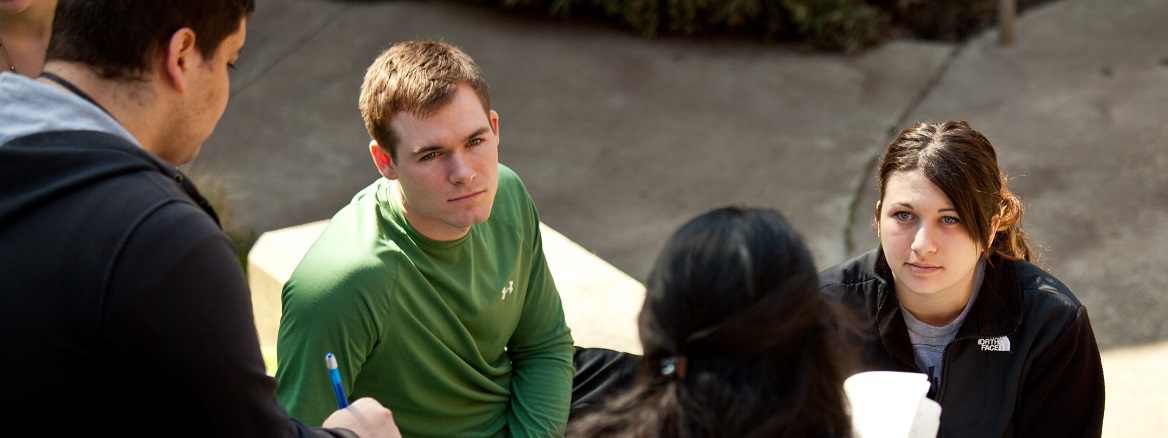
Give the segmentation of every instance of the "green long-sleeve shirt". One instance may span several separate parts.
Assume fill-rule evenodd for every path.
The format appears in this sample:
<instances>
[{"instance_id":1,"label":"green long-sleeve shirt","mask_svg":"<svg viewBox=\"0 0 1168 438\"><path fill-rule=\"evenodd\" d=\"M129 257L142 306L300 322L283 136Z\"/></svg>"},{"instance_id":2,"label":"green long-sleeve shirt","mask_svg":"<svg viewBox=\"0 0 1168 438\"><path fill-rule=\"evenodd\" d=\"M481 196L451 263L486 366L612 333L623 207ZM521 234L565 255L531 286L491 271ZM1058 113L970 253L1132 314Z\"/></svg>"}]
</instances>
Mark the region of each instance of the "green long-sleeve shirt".
<instances>
[{"instance_id":1,"label":"green long-sleeve shirt","mask_svg":"<svg viewBox=\"0 0 1168 438\"><path fill-rule=\"evenodd\" d=\"M359 192L351 203L338 212L294 272L283 291L283 311L278 340L278 398L294 417L308 424L320 424L337 407L323 359L328 352L335 353L348 398L373 397L391 410L404 436L549 436L561 434L567 420L572 378L572 340L557 291L545 261L536 210L520 180L511 170L500 164L498 190L490 218L457 241L441 242L426 238L411 227L401 213L393 182L381 179Z\"/></svg>"}]
</instances>

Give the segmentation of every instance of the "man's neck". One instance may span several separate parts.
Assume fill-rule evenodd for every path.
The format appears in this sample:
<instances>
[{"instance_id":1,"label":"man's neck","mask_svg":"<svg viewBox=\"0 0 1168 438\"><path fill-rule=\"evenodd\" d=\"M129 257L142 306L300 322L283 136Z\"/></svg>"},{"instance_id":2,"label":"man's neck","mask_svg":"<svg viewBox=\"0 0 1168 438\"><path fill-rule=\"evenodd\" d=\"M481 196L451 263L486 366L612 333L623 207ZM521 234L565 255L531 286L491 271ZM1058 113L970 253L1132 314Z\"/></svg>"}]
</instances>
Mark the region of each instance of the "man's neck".
<instances>
[{"instance_id":1,"label":"man's neck","mask_svg":"<svg viewBox=\"0 0 1168 438\"><path fill-rule=\"evenodd\" d=\"M44 72L52 74L68 82L105 110L133 136L145 150L160 156L157 146L162 135L158 128L165 125L158 122L165 113L156 100L152 87L152 81L102 79L88 67L76 63L57 61L50 61L45 65ZM48 79L39 78L42 83L73 93L64 86Z\"/></svg>"},{"instance_id":2,"label":"man's neck","mask_svg":"<svg viewBox=\"0 0 1168 438\"><path fill-rule=\"evenodd\" d=\"M409 224L416 231L425 237L435 241L444 242L452 241L460 239L465 236L470 232L470 228L462 229L453 227L433 218L428 218L418 214L412 210L404 196L404 192L399 181L391 180L391 195L395 198L397 205L403 216Z\"/></svg>"}]
</instances>

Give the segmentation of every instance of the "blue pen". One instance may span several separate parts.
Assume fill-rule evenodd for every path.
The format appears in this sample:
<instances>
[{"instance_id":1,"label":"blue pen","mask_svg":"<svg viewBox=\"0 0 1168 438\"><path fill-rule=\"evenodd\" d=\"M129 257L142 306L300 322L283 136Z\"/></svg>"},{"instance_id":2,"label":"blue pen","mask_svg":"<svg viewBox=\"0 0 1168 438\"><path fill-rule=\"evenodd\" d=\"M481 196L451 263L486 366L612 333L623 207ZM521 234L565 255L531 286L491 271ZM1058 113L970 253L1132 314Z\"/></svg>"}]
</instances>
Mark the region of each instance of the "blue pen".
<instances>
[{"instance_id":1,"label":"blue pen","mask_svg":"<svg viewBox=\"0 0 1168 438\"><path fill-rule=\"evenodd\" d=\"M349 406L341 380L336 359L333 354L330 352L326 354L326 363L331 379L334 391L339 408L343 409Z\"/></svg>"}]
</instances>

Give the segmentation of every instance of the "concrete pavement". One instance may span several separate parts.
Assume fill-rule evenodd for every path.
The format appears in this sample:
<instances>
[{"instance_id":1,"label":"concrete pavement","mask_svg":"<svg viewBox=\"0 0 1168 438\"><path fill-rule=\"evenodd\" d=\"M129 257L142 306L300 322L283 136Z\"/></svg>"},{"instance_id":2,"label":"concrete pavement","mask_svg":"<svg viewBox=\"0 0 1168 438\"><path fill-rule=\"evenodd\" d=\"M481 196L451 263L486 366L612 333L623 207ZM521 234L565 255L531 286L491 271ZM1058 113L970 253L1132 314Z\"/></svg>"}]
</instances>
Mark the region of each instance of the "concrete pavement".
<instances>
[{"instance_id":1,"label":"concrete pavement","mask_svg":"<svg viewBox=\"0 0 1168 438\"><path fill-rule=\"evenodd\" d=\"M876 199L872 165L893 131L917 120L964 119L986 134L996 145L1012 186L1027 204L1026 230L1045 248L1044 262L1087 303L1105 358L1109 392L1107 436L1154 436L1163 432L1168 380L1147 364L1168 356L1168 295L1160 291L1168 281L1168 124L1168 26L1168 3L1161 0L1059 0L1019 16L1017 44L1001 48L993 31L960 44L896 41L855 56L801 52L795 48L731 39L693 40L677 38L646 40L618 29L545 21L452 2L333 2L317 0L259 0L226 115L196 164L222 177L234 199L239 223L257 233L325 219L377 176L366 152L367 138L355 105L364 68L391 42L418 37L440 38L463 47L482 64L493 90L493 107L501 114L502 160L523 176L546 224L635 279L643 279L667 235L688 218L720 205L737 204L778 208L801 230L823 268L876 245L868 226Z\"/></svg>"}]
</instances>

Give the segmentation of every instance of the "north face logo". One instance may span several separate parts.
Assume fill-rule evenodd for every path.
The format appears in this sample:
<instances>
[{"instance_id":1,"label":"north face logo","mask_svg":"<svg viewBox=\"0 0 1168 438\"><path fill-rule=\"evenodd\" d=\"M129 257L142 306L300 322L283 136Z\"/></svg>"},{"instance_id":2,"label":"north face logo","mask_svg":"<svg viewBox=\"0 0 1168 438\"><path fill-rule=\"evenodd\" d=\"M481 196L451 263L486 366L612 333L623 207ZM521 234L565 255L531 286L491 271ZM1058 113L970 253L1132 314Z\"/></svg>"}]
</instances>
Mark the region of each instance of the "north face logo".
<instances>
[{"instance_id":1,"label":"north face logo","mask_svg":"<svg viewBox=\"0 0 1168 438\"><path fill-rule=\"evenodd\" d=\"M982 351L997 351L1006 352L1010 351L1010 342L1008 338L1004 336L997 338L986 338L978 339L978 344L981 348Z\"/></svg>"}]
</instances>

